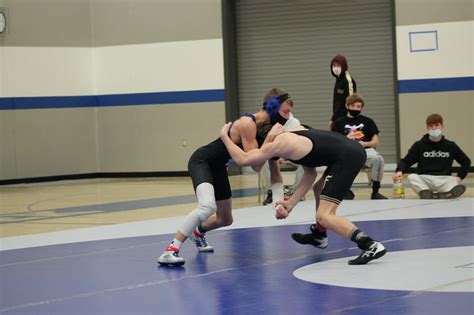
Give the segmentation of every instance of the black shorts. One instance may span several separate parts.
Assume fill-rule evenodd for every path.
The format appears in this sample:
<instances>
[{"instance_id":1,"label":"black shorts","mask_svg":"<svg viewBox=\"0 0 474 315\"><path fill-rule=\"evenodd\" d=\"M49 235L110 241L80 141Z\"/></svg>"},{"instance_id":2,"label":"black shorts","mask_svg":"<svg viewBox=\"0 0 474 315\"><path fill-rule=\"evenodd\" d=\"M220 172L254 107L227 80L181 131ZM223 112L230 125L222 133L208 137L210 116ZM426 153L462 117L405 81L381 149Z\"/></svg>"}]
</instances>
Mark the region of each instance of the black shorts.
<instances>
[{"instance_id":1,"label":"black shorts","mask_svg":"<svg viewBox=\"0 0 474 315\"><path fill-rule=\"evenodd\" d=\"M354 180L366 162L366 150L356 141L351 141L346 144L344 149L341 153L340 158L334 163L328 166L324 174L326 177L325 184L321 193L321 199L338 204L342 201L344 197L350 189Z\"/></svg>"},{"instance_id":2,"label":"black shorts","mask_svg":"<svg viewBox=\"0 0 474 315\"><path fill-rule=\"evenodd\" d=\"M225 164L221 163L211 163L215 165L211 165L207 160L191 159L188 164L188 170L190 175L192 179L193 185L195 192L198 185L206 182L211 184L214 188L215 201L222 200L226 200L232 198L231 189L228 177L227 168Z\"/></svg>"}]
</instances>

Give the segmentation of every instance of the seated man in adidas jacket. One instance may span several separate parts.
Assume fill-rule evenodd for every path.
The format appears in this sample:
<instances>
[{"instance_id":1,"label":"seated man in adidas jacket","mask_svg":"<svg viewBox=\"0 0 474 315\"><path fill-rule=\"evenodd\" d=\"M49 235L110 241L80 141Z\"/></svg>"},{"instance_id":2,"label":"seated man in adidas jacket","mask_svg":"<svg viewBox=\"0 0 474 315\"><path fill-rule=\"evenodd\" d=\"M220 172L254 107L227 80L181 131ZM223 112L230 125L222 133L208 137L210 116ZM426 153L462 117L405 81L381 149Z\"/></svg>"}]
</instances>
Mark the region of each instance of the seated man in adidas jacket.
<instances>
[{"instance_id":1,"label":"seated man in adidas jacket","mask_svg":"<svg viewBox=\"0 0 474 315\"><path fill-rule=\"evenodd\" d=\"M408 176L409 182L415 192L419 195L421 199L443 199L456 198L462 195L467 188L460 184L469 171L471 161L468 156L464 153L456 143L447 139L442 135L443 123L443 118L438 114L432 114L427 117L426 122L428 133L423 136L422 139L414 143L405 157L399 161L396 171L393 177L394 182L402 177L404 172L415 163L417 163L417 172ZM456 160L461 166L459 171L456 176L452 176L452 168L453 160Z\"/></svg>"}]
</instances>

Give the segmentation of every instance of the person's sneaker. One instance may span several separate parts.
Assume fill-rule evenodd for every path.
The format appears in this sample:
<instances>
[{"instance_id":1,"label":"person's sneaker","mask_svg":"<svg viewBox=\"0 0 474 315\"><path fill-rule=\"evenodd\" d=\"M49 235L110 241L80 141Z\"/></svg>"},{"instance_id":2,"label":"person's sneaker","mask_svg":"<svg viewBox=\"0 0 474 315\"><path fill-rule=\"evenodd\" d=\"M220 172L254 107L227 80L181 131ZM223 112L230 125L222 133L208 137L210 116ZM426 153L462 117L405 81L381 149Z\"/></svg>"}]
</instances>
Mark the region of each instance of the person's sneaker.
<instances>
[{"instance_id":1,"label":"person's sneaker","mask_svg":"<svg viewBox=\"0 0 474 315\"><path fill-rule=\"evenodd\" d=\"M194 242L199 252L213 252L214 250L214 248L208 244L205 234L206 233L199 233L196 228L191 235L191 238Z\"/></svg>"},{"instance_id":2,"label":"person's sneaker","mask_svg":"<svg viewBox=\"0 0 474 315\"><path fill-rule=\"evenodd\" d=\"M456 185L448 192L444 192L436 193L439 195L439 199L452 199L460 197L466 190L466 186L462 185Z\"/></svg>"},{"instance_id":3,"label":"person's sneaker","mask_svg":"<svg viewBox=\"0 0 474 315\"><path fill-rule=\"evenodd\" d=\"M420 199L435 199L435 197L432 191L427 189L423 190L422 189L419 193Z\"/></svg>"},{"instance_id":4,"label":"person's sneaker","mask_svg":"<svg viewBox=\"0 0 474 315\"><path fill-rule=\"evenodd\" d=\"M379 193L372 193L371 198L373 200L377 200L388 199L387 197Z\"/></svg>"},{"instance_id":5,"label":"person's sneaker","mask_svg":"<svg viewBox=\"0 0 474 315\"><path fill-rule=\"evenodd\" d=\"M272 192L273 191L269 190L268 189L266 198L263 202L263 205L271 204L273 200L272 197Z\"/></svg>"},{"instance_id":6,"label":"person's sneaker","mask_svg":"<svg viewBox=\"0 0 474 315\"><path fill-rule=\"evenodd\" d=\"M369 248L365 250L356 258L348 262L349 265L361 265L366 264L372 260L377 259L381 257L386 254L386 250L384 246L380 242L374 241L369 247Z\"/></svg>"},{"instance_id":7,"label":"person's sneaker","mask_svg":"<svg viewBox=\"0 0 474 315\"><path fill-rule=\"evenodd\" d=\"M171 246L168 246L161 256L159 257L157 261L160 265L173 266L180 266L185 264L185 261L183 257L179 256L179 249L175 247Z\"/></svg>"},{"instance_id":8,"label":"person's sneaker","mask_svg":"<svg viewBox=\"0 0 474 315\"><path fill-rule=\"evenodd\" d=\"M328 245L328 241L327 234L326 232L322 232L316 231L312 229L312 226L310 226L310 231L311 229L312 233L304 234L298 233L294 233L290 236L298 243L304 245L309 244L322 249L326 248Z\"/></svg>"},{"instance_id":9,"label":"person's sneaker","mask_svg":"<svg viewBox=\"0 0 474 315\"><path fill-rule=\"evenodd\" d=\"M293 191L292 187L288 185L284 185L284 187L283 192L285 197L291 197L294 191Z\"/></svg>"},{"instance_id":10,"label":"person's sneaker","mask_svg":"<svg viewBox=\"0 0 474 315\"><path fill-rule=\"evenodd\" d=\"M355 197L355 195L352 190L349 190L346 194L343 199L346 200L353 200Z\"/></svg>"}]
</instances>

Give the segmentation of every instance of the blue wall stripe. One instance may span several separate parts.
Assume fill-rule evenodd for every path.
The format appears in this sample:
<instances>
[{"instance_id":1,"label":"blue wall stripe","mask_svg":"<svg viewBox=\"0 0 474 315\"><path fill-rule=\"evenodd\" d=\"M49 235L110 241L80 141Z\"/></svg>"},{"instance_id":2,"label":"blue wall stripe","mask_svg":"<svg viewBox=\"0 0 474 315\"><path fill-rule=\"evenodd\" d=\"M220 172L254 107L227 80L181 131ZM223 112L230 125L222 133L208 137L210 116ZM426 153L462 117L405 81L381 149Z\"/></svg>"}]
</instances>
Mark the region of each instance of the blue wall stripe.
<instances>
[{"instance_id":1,"label":"blue wall stripe","mask_svg":"<svg viewBox=\"0 0 474 315\"><path fill-rule=\"evenodd\" d=\"M224 92L223 88L218 90L207 90L191 91L169 92L145 93L110 95L98 95L98 106L120 106L133 105L156 104L194 103L199 102L211 102L224 101Z\"/></svg>"},{"instance_id":2,"label":"blue wall stripe","mask_svg":"<svg viewBox=\"0 0 474 315\"><path fill-rule=\"evenodd\" d=\"M88 96L63 96L41 97L12 97L0 98L0 110L31 109L62 108L97 107L114 106L148 105L163 104L190 103L203 102L216 102L225 100L223 89L215 89L211 90L185 91L123 94ZM420 79L414 80L398 80L399 93L422 93L437 92L460 91L474 90L474 77L459 77L455 78Z\"/></svg>"},{"instance_id":3,"label":"blue wall stripe","mask_svg":"<svg viewBox=\"0 0 474 315\"><path fill-rule=\"evenodd\" d=\"M407 80L398 80L399 92L400 94L405 93L424 93L437 92L460 91L465 91L474 90L474 77L459 77L455 78L447 78L429 79Z\"/></svg>"},{"instance_id":4,"label":"blue wall stripe","mask_svg":"<svg viewBox=\"0 0 474 315\"><path fill-rule=\"evenodd\" d=\"M174 92L165 92L143 93L106 95L88 96L63 96L41 97L20 97L0 98L0 110L31 109L62 108L96 107L115 106L145 105L186 103L207 102L213 102L224 101L224 89L216 89L214 90L184 91Z\"/></svg>"},{"instance_id":5,"label":"blue wall stripe","mask_svg":"<svg viewBox=\"0 0 474 315\"><path fill-rule=\"evenodd\" d=\"M61 96L57 97L25 97L13 98L14 109L25 109L48 108L68 108L89 107L93 107L97 104L96 97L92 96Z\"/></svg>"}]
</instances>

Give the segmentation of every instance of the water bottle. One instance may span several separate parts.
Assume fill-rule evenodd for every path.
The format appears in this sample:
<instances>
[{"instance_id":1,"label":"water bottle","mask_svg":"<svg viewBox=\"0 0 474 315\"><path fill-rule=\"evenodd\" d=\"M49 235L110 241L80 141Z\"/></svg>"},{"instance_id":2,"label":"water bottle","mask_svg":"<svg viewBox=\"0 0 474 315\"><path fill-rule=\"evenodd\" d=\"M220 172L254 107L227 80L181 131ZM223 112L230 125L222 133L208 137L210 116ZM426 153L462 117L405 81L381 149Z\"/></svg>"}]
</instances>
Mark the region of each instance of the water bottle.
<instances>
[{"instance_id":1,"label":"water bottle","mask_svg":"<svg viewBox=\"0 0 474 315\"><path fill-rule=\"evenodd\" d=\"M393 197L396 199L404 199L405 197L405 192L403 184L401 179L397 179L393 186Z\"/></svg>"}]
</instances>

